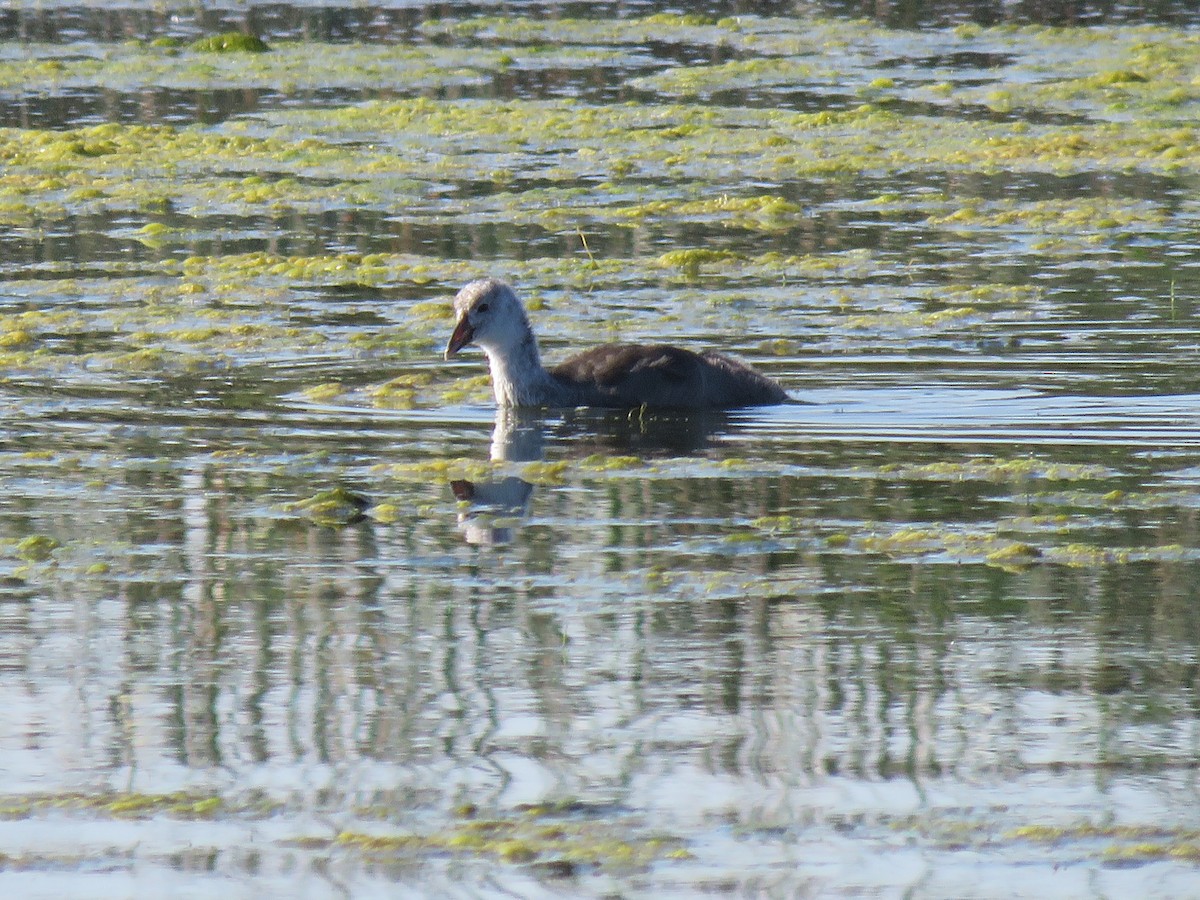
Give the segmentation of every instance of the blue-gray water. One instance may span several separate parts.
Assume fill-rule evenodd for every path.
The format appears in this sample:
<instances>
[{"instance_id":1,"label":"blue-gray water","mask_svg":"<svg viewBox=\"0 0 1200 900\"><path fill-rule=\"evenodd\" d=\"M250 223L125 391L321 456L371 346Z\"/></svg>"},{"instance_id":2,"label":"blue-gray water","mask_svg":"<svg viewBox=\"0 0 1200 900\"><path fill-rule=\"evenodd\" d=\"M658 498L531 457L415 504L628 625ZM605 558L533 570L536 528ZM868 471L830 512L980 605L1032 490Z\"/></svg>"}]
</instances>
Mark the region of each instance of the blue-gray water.
<instances>
[{"instance_id":1,"label":"blue-gray water","mask_svg":"<svg viewBox=\"0 0 1200 900\"><path fill-rule=\"evenodd\" d=\"M0 886L8 896L1190 896L1198 893L1197 698L1200 472L1194 126L1198 90L1169 67L1196 43L1195 22L1124 7L1054 32L1020 4L1008 29L959 4L881 11L882 25L800 16L846 12L839 6L732 5L650 21L661 6L263 7L207 10L99 5L18 7L0 16L0 354L0 620ZM509 277L528 300L548 359L602 340L668 340L738 353L783 382L794 403L705 417L664 411L496 413L476 351L444 363L449 298L463 281L489 272ZM264 58L201 54L186 45L201 34L249 27L275 47Z\"/></svg>"}]
</instances>

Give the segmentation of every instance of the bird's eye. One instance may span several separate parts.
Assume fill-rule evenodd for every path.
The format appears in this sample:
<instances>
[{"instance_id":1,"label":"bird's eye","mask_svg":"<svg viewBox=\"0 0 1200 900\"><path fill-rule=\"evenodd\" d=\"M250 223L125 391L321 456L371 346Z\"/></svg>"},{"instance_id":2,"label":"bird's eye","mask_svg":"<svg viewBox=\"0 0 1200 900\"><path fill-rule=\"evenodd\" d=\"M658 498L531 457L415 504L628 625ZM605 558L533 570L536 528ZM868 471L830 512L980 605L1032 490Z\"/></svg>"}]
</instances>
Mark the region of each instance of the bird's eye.
<instances>
[{"instance_id":1,"label":"bird's eye","mask_svg":"<svg viewBox=\"0 0 1200 900\"><path fill-rule=\"evenodd\" d=\"M477 308L477 312L484 313L488 311L489 307L489 303L481 303Z\"/></svg>"}]
</instances>

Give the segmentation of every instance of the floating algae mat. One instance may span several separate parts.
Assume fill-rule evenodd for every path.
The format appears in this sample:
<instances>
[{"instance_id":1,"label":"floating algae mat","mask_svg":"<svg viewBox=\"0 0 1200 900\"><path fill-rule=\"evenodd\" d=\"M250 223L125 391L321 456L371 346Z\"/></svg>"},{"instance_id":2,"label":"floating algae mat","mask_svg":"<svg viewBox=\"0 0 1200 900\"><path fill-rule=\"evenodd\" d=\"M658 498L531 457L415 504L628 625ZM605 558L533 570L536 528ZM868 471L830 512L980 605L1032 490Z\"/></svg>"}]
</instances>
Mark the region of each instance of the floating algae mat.
<instances>
[{"instance_id":1,"label":"floating algae mat","mask_svg":"<svg viewBox=\"0 0 1200 900\"><path fill-rule=\"evenodd\" d=\"M21 7L0 22L0 489L0 650L7 702L0 746L0 886L12 894L176 894L693 896L698 893L1189 896L1198 875L1194 716L1200 573L1200 395L1196 377L1200 42L1194 24L952 25L905 31L854 19L596 8L592 19L517 3L511 16L360 6L196 10L168 5ZM792 403L711 416L664 410L496 411L483 355L471 348L445 362L453 291L488 273L511 280L527 305L547 363L601 341L669 342L735 353L784 383Z\"/></svg>"}]
</instances>

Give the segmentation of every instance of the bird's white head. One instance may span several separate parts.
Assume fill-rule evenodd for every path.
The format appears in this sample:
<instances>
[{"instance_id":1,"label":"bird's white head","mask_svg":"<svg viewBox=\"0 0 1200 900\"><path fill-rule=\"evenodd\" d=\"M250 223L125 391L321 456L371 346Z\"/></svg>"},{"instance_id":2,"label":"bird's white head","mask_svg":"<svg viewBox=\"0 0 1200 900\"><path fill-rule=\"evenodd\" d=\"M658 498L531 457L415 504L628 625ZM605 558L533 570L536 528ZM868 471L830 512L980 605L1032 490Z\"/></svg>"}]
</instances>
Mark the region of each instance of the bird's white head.
<instances>
[{"instance_id":1,"label":"bird's white head","mask_svg":"<svg viewBox=\"0 0 1200 900\"><path fill-rule=\"evenodd\" d=\"M456 325L445 350L445 358L449 359L467 344L474 343L486 351L505 354L530 339L530 328L523 306L510 286L496 278L485 278L470 282L459 291L453 302L456 318Z\"/></svg>"}]
</instances>

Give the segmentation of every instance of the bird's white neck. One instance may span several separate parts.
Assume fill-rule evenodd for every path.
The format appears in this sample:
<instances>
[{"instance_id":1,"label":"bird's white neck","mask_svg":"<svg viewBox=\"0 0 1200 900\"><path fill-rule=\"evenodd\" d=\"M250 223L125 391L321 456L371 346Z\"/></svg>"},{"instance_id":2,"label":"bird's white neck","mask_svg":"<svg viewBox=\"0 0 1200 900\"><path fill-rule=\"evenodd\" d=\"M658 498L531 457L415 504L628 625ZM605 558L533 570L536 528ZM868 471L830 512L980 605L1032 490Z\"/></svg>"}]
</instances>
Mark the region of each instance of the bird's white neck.
<instances>
[{"instance_id":1,"label":"bird's white neck","mask_svg":"<svg viewBox=\"0 0 1200 900\"><path fill-rule=\"evenodd\" d=\"M538 346L532 331L528 330L518 342L502 347L482 346L489 360L495 398L499 406L533 406L554 402L555 386L549 374L542 366Z\"/></svg>"}]
</instances>

